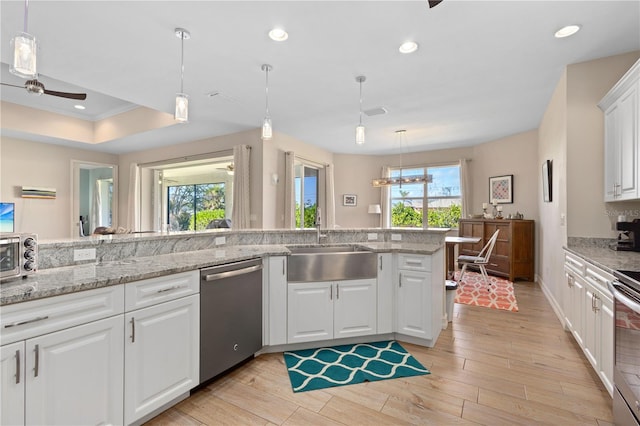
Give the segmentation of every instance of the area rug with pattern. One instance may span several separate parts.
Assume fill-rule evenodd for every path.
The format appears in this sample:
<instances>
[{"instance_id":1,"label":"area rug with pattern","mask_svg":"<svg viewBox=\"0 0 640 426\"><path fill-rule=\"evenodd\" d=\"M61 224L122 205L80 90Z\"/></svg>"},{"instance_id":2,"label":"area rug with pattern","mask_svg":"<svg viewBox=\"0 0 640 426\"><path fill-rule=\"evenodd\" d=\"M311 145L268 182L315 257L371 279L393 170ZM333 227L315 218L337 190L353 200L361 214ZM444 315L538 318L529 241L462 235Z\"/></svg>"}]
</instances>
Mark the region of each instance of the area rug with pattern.
<instances>
[{"instance_id":1,"label":"area rug with pattern","mask_svg":"<svg viewBox=\"0 0 640 426\"><path fill-rule=\"evenodd\" d=\"M284 358L294 393L331 387L396 378L430 374L430 371L423 366L396 341L383 341L379 342L336 346L323 348L284 352Z\"/></svg>"},{"instance_id":2,"label":"area rug with pattern","mask_svg":"<svg viewBox=\"0 0 640 426\"><path fill-rule=\"evenodd\" d=\"M464 276L462 282L458 281L458 288L456 292L455 303L471 305L518 312L518 307L516 297L514 291L513 283L506 279L488 275L492 285L488 287L480 273L470 271L466 271ZM456 281L459 277L459 272L456 272Z\"/></svg>"}]
</instances>

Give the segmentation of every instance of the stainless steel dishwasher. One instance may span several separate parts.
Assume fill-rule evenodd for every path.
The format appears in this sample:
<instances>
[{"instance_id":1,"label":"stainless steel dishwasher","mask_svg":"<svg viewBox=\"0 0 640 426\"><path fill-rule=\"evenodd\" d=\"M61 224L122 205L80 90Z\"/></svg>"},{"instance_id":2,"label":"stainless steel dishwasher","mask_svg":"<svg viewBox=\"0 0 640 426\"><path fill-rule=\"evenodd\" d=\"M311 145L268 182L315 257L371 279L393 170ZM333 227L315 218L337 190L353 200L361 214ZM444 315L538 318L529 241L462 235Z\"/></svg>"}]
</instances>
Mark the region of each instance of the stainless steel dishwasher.
<instances>
[{"instance_id":1,"label":"stainless steel dishwasher","mask_svg":"<svg viewBox=\"0 0 640 426\"><path fill-rule=\"evenodd\" d=\"M201 270L200 297L200 383L207 381L252 356L262 348L262 259L251 259L221 265Z\"/></svg>"}]
</instances>

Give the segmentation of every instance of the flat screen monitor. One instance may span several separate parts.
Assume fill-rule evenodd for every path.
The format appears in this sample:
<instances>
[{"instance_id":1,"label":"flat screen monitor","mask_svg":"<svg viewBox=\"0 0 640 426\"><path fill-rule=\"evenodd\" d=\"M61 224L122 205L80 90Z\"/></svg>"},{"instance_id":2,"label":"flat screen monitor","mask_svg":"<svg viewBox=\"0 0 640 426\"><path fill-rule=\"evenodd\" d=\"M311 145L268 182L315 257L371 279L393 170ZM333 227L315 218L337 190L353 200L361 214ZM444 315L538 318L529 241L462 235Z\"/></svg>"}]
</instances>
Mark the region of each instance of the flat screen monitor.
<instances>
[{"instance_id":1,"label":"flat screen monitor","mask_svg":"<svg viewBox=\"0 0 640 426\"><path fill-rule=\"evenodd\" d=\"M14 233L15 203L10 203L0 202L0 232L5 233Z\"/></svg>"}]
</instances>

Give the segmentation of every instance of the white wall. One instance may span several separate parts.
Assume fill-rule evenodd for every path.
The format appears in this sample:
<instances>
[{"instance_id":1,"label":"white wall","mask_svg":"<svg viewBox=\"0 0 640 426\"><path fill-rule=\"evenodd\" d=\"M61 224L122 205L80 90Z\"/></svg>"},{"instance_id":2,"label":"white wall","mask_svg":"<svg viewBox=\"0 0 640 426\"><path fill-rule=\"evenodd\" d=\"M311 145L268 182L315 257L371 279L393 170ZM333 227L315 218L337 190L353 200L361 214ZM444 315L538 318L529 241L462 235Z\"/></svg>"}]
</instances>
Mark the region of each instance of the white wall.
<instances>
[{"instance_id":1,"label":"white wall","mask_svg":"<svg viewBox=\"0 0 640 426\"><path fill-rule=\"evenodd\" d=\"M70 236L72 219L71 202L72 193L71 184L71 160L76 160L109 164L117 164L119 159L116 155L10 138L3 136L0 140L0 199L4 202L14 202L16 205L15 232L36 232L41 240L66 238ZM49 187L56 188L56 199L37 199L21 198L21 186Z\"/></svg>"}]
</instances>

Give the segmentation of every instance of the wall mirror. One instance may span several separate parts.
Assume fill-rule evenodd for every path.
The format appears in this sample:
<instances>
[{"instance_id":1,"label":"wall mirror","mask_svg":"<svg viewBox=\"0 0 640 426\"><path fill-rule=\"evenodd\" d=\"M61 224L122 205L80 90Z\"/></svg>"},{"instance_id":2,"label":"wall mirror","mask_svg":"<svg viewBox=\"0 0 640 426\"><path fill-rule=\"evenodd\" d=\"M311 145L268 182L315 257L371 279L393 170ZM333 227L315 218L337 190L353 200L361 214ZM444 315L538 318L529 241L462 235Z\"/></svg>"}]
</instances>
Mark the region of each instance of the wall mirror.
<instances>
[{"instance_id":1,"label":"wall mirror","mask_svg":"<svg viewBox=\"0 0 640 426\"><path fill-rule=\"evenodd\" d=\"M117 214L118 185L117 180L117 165L88 162L72 160L72 216L71 237L81 237L91 235L97 227L116 227L118 223Z\"/></svg>"},{"instance_id":2,"label":"wall mirror","mask_svg":"<svg viewBox=\"0 0 640 426\"><path fill-rule=\"evenodd\" d=\"M140 229L144 231L156 230L189 231L220 227L229 227L233 203L234 166L232 151L154 163L140 164Z\"/></svg>"}]
</instances>

